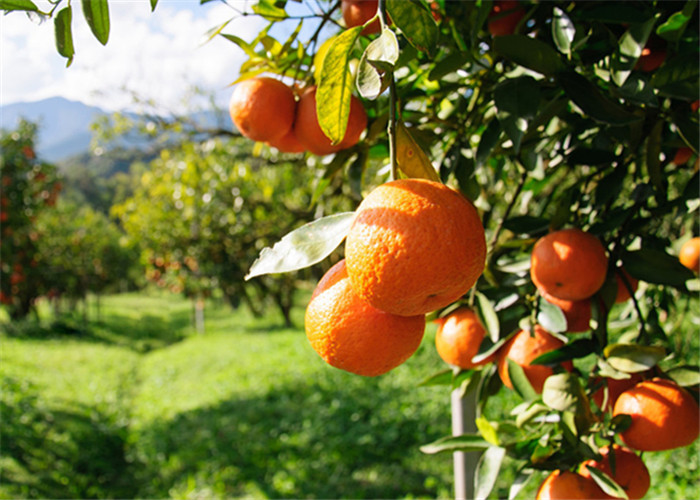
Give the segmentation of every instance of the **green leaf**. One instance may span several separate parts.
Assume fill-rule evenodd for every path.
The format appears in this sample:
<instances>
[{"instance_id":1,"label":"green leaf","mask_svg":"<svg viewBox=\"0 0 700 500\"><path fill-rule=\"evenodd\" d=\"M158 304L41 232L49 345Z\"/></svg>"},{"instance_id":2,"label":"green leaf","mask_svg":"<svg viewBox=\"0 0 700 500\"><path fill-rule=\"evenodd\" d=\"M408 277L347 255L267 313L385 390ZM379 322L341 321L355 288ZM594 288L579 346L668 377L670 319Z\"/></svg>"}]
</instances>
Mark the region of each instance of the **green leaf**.
<instances>
[{"instance_id":1,"label":"green leaf","mask_svg":"<svg viewBox=\"0 0 700 500\"><path fill-rule=\"evenodd\" d=\"M557 47L561 52L567 55L571 55L571 45L574 39L576 32L575 28L572 22L569 18L558 6L553 9L552 36Z\"/></svg>"},{"instance_id":2,"label":"green leaf","mask_svg":"<svg viewBox=\"0 0 700 500\"><path fill-rule=\"evenodd\" d=\"M30 0L0 0L0 9L7 11L12 11L16 10L37 12L39 10L37 6Z\"/></svg>"},{"instance_id":3,"label":"green leaf","mask_svg":"<svg viewBox=\"0 0 700 500\"><path fill-rule=\"evenodd\" d=\"M635 344L621 344L611 344L605 347L604 354L607 362L615 369L627 373L635 373L645 371L655 366L665 357L666 353L664 348L659 346L647 346Z\"/></svg>"},{"instance_id":4,"label":"green leaf","mask_svg":"<svg viewBox=\"0 0 700 500\"><path fill-rule=\"evenodd\" d=\"M54 20L55 30L55 34L57 49L60 55L68 59L66 65L68 68L71 64L75 53L74 48L71 28L72 18L72 7L68 6L58 12Z\"/></svg>"},{"instance_id":5,"label":"green leaf","mask_svg":"<svg viewBox=\"0 0 700 500\"><path fill-rule=\"evenodd\" d=\"M252 6L252 10L257 14L261 16L268 21L274 22L283 20L287 18L286 10L284 9L286 2L285 0L258 0L257 4Z\"/></svg>"},{"instance_id":6,"label":"green leaf","mask_svg":"<svg viewBox=\"0 0 700 500\"><path fill-rule=\"evenodd\" d=\"M599 487L607 494L613 497L619 498L627 500L629 498L625 490L619 485L609 476L600 470L587 464L586 466L591 476Z\"/></svg>"},{"instance_id":7,"label":"green leaf","mask_svg":"<svg viewBox=\"0 0 700 500\"><path fill-rule=\"evenodd\" d=\"M529 481L533 476L533 469L524 469L519 470L517 475L510 486L508 496L508 500L514 500L518 494L522 489Z\"/></svg>"},{"instance_id":8,"label":"green leaf","mask_svg":"<svg viewBox=\"0 0 700 500\"><path fill-rule=\"evenodd\" d=\"M595 120L614 125L625 125L631 123L641 118L628 111L617 102L610 99L602 94L598 87L589 81L583 76L574 72L566 72L558 75L557 78L567 95L582 111Z\"/></svg>"},{"instance_id":9,"label":"green leaf","mask_svg":"<svg viewBox=\"0 0 700 500\"><path fill-rule=\"evenodd\" d=\"M87 22L92 32L96 38L102 45L106 45L109 39L110 27L108 0L82 0L82 8Z\"/></svg>"},{"instance_id":10,"label":"green leaf","mask_svg":"<svg viewBox=\"0 0 700 500\"><path fill-rule=\"evenodd\" d=\"M691 387L700 385L700 367L696 366L689 366L685 365L675 367L665 372L665 374L681 386L684 387Z\"/></svg>"},{"instance_id":11,"label":"green leaf","mask_svg":"<svg viewBox=\"0 0 700 500\"><path fill-rule=\"evenodd\" d=\"M555 50L549 45L539 40L523 35L506 35L494 38L493 45L494 50L506 58L519 65L545 75L552 75L561 71L566 67Z\"/></svg>"},{"instance_id":12,"label":"green leaf","mask_svg":"<svg viewBox=\"0 0 700 500\"><path fill-rule=\"evenodd\" d=\"M477 312L485 327L492 342L497 343L500 335L500 326L497 314L490 300L482 293L477 290L475 293L477 300Z\"/></svg>"},{"instance_id":13,"label":"green leaf","mask_svg":"<svg viewBox=\"0 0 700 500\"><path fill-rule=\"evenodd\" d=\"M316 95L317 113L320 127L326 136L335 144L339 143L345 136L349 114L352 88L352 76L348 68L350 55L362 30L361 25L342 32L333 39L325 56Z\"/></svg>"},{"instance_id":14,"label":"green leaf","mask_svg":"<svg viewBox=\"0 0 700 500\"><path fill-rule=\"evenodd\" d=\"M418 386L452 385L454 376L454 373L452 369L448 368L434 374L428 377L419 383Z\"/></svg>"},{"instance_id":15,"label":"green leaf","mask_svg":"<svg viewBox=\"0 0 700 500\"><path fill-rule=\"evenodd\" d=\"M596 344L591 338L581 338L568 343L559 348L542 354L530 362L531 365L548 365L560 363L574 359L582 358L594 352L596 348Z\"/></svg>"},{"instance_id":16,"label":"green leaf","mask_svg":"<svg viewBox=\"0 0 700 500\"><path fill-rule=\"evenodd\" d=\"M656 19L653 17L643 23L638 23L632 24L628 30L624 33L620 39L617 51L613 54L611 63L612 79L619 86L623 85L633 69L642 52L653 29Z\"/></svg>"},{"instance_id":17,"label":"green leaf","mask_svg":"<svg viewBox=\"0 0 700 500\"><path fill-rule=\"evenodd\" d=\"M397 165L401 172L410 178L421 178L439 182L439 177L429 158L412 136L401 120L399 119L396 130L396 157Z\"/></svg>"},{"instance_id":18,"label":"green leaf","mask_svg":"<svg viewBox=\"0 0 700 500\"><path fill-rule=\"evenodd\" d=\"M150 3L151 11L154 12L156 7L158 3L158 0L150 0Z\"/></svg>"},{"instance_id":19,"label":"green leaf","mask_svg":"<svg viewBox=\"0 0 700 500\"><path fill-rule=\"evenodd\" d=\"M386 0L386 7L389 15L393 23L400 29L411 45L412 45L418 50L426 53L432 57L438 41L439 33L437 26L430 12L418 0Z\"/></svg>"},{"instance_id":20,"label":"green leaf","mask_svg":"<svg viewBox=\"0 0 700 500\"><path fill-rule=\"evenodd\" d=\"M553 304L542 298L539 302L539 309L537 315L537 322L548 331L554 333L561 333L567 331L567 320L561 308Z\"/></svg>"},{"instance_id":21,"label":"green leaf","mask_svg":"<svg viewBox=\"0 0 700 500\"><path fill-rule=\"evenodd\" d=\"M636 279L651 283L674 286L678 288L685 289L685 282L694 278L693 272L681 265L677 257L668 254L662 250L654 249L643 249L639 250L626 252L622 255L622 261L627 272Z\"/></svg>"},{"instance_id":22,"label":"green leaf","mask_svg":"<svg viewBox=\"0 0 700 500\"><path fill-rule=\"evenodd\" d=\"M549 376L544 383L542 395L542 399L545 404L551 408L558 411L568 411L575 412L581 398L582 390L576 375L567 372Z\"/></svg>"},{"instance_id":23,"label":"green leaf","mask_svg":"<svg viewBox=\"0 0 700 500\"><path fill-rule=\"evenodd\" d=\"M253 58L258 56L254 49L254 46L237 36L228 34L223 34L222 32L221 36L235 44L244 51L245 54Z\"/></svg>"},{"instance_id":24,"label":"green leaf","mask_svg":"<svg viewBox=\"0 0 700 500\"><path fill-rule=\"evenodd\" d=\"M475 423L479 432L484 439L491 444L495 446L500 446L500 441L497 432L493 425L485 418L485 417L481 416L475 419Z\"/></svg>"},{"instance_id":25,"label":"green leaf","mask_svg":"<svg viewBox=\"0 0 700 500\"><path fill-rule=\"evenodd\" d=\"M388 87L392 77L394 65L398 59L399 51L398 42L395 35L392 30L388 28L384 28L381 35L370 43L363 54L358 67L356 79L356 86L361 96L368 99L374 100Z\"/></svg>"},{"instance_id":26,"label":"green leaf","mask_svg":"<svg viewBox=\"0 0 700 500\"><path fill-rule=\"evenodd\" d=\"M492 490L498 477L504 457L506 453L506 449L498 446L492 446L485 451L480 458L475 471L474 482L474 498L477 500L486 499Z\"/></svg>"},{"instance_id":27,"label":"green leaf","mask_svg":"<svg viewBox=\"0 0 700 500\"><path fill-rule=\"evenodd\" d=\"M510 359L507 359L507 367L511 382L516 393L523 399L527 401L537 399L537 394L530 382L521 366Z\"/></svg>"},{"instance_id":28,"label":"green leaf","mask_svg":"<svg viewBox=\"0 0 700 500\"><path fill-rule=\"evenodd\" d=\"M481 135L479 144L477 148L476 157L476 163L478 167L485 163L494 147L497 145L500 138L502 129L499 120L490 120L488 125Z\"/></svg>"},{"instance_id":29,"label":"green leaf","mask_svg":"<svg viewBox=\"0 0 700 500\"><path fill-rule=\"evenodd\" d=\"M266 274L287 272L306 268L324 259L342 243L354 219L354 212L345 212L324 217L306 224L286 235L272 247L263 249L258 258L251 267L245 279L248 280L254 277Z\"/></svg>"},{"instance_id":30,"label":"green leaf","mask_svg":"<svg viewBox=\"0 0 700 500\"><path fill-rule=\"evenodd\" d=\"M498 85L494 91L494 101L499 113L506 113L517 117L526 118L533 118L537 113L540 107L540 88L538 82L530 76L522 76L508 79Z\"/></svg>"},{"instance_id":31,"label":"green leaf","mask_svg":"<svg viewBox=\"0 0 700 500\"><path fill-rule=\"evenodd\" d=\"M654 72L651 78L651 85L658 90L658 92L666 96L692 100L697 99L699 94L700 67L697 62L697 53L681 53L665 61L665 63Z\"/></svg>"},{"instance_id":32,"label":"green leaf","mask_svg":"<svg viewBox=\"0 0 700 500\"><path fill-rule=\"evenodd\" d=\"M538 416L549 411L548 407L538 402L534 402L526 407L527 408L517 414L516 419L516 426L520 428Z\"/></svg>"},{"instance_id":33,"label":"green leaf","mask_svg":"<svg viewBox=\"0 0 700 500\"><path fill-rule=\"evenodd\" d=\"M429 444L421 446L420 449L423 453L430 454L434 454L444 452L467 451L482 451L491 447L491 444L484 440L482 436L477 434L465 434L458 436L447 436L439 439Z\"/></svg>"},{"instance_id":34,"label":"green leaf","mask_svg":"<svg viewBox=\"0 0 700 500\"><path fill-rule=\"evenodd\" d=\"M502 226L515 234L530 235L545 231L549 225L549 220L545 218L528 215L521 216L515 216L505 220Z\"/></svg>"},{"instance_id":35,"label":"green leaf","mask_svg":"<svg viewBox=\"0 0 700 500\"><path fill-rule=\"evenodd\" d=\"M671 42L676 42L680 40L689 22L692 20L697 4L696 0L688 0L682 11L677 12L671 15L668 20L657 28L656 33L661 37Z\"/></svg>"}]
</instances>

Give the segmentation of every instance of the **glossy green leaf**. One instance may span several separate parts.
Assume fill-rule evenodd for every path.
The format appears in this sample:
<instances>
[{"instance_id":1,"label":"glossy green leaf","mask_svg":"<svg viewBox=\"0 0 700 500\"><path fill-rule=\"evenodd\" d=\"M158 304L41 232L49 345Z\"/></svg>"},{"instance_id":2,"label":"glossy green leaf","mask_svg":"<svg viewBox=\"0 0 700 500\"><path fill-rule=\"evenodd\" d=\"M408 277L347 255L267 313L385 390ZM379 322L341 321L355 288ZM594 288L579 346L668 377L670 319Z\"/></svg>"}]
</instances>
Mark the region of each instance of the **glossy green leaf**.
<instances>
[{"instance_id":1,"label":"glossy green leaf","mask_svg":"<svg viewBox=\"0 0 700 500\"><path fill-rule=\"evenodd\" d=\"M549 45L539 40L523 35L506 35L493 38L493 49L506 58L519 65L545 75L552 75L564 70L565 66L557 52Z\"/></svg>"},{"instance_id":2,"label":"glossy green leaf","mask_svg":"<svg viewBox=\"0 0 700 500\"><path fill-rule=\"evenodd\" d=\"M519 470L509 489L508 496L508 500L513 500L517 497L519 492L526 486L529 481L533 476L533 470L524 468Z\"/></svg>"},{"instance_id":3,"label":"glossy green leaf","mask_svg":"<svg viewBox=\"0 0 700 500\"><path fill-rule=\"evenodd\" d=\"M288 272L305 268L319 262L325 258L341 244L347 234L354 219L354 212L345 212L324 217L306 224L286 235L272 247L263 249L258 258L251 267L245 279L248 280L254 277L266 274Z\"/></svg>"},{"instance_id":4,"label":"glossy green leaf","mask_svg":"<svg viewBox=\"0 0 700 500\"><path fill-rule=\"evenodd\" d=\"M537 322L548 331L554 333L567 332L567 320L561 308L553 304L542 298L539 302L539 309L537 315Z\"/></svg>"},{"instance_id":5,"label":"glossy green leaf","mask_svg":"<svg viewBox=\"0 0 700 500\"><path fill-rule=\"evenodd\" d=\"M82 7L85 18L95 38L104 46L108 42L110 30L110 24L108 0L82 0Z\"/></svg>"},{"instance_id":6,"label":"glossy green leaf","mask_svg":"<svg viewBox=\"0 0 700 500\"><path fill-rule=\"evenodd\" d=\"M39 10L37 6L30 0L0 0L0 9L7 11L12 11L16 10L37 12Z\"/></svg>"},{"instance_id":7,"label":"glossy green leaf","mask_svg":"<svg viewBox=\"0 0 700 500\"><path fill-rule=\"evenodd\" d=\"M158 0L150 0L150 2L151 12L155 11L155 9L158 3Z\"/></svg>"},{"instance_id":8,"label":"glossy green leaf","mask_svg":"<svg viewBox=\"0 0 700 500\"><path fill-rule=\"evenodd\" d=\"M582 390L577 376L568 372L549 376L544 383L542 395L542 399L545 404L551 408L558 411L568 411L575 412L582 394Z\"/></svg>"},{"instance_id":9,"label":"glossy green leaf","mask_svg":"<svg viewBox=\"0 0 700 500\"><path fill-rule=\"evenodd\" d=\"M418 386L452 385L454 376L454 373L452 369L448 368L440 371L428 377L419 383Z\"/></svg>"},{"instance_id":10,"label":"glossy green leaf","mask_svg":"<svg viewBox=\"0 0 700 500\"><path fill-rule=\"evenodd\" d=\"M549 219L527 215L522 216L516 216L506 219L503 224L503 227L516 234L527 235L536 234L547 230L549 223Z\"/></svg>"},{"instance_id":11,"label":"glossy green leaf","mask_svg":"<svg viewBox=\"0 0 700 500\"><path fill-rule=\"evenodd\" d=\"M493 149L498 143L500 139L502 130L498 120L490 120L488 125L481 135L476 154L476 165L479 166L483 165L487 160Z\"/></svg>"},{"instance_id":12,"label":"glossy green leaf","mask_svg":"<svg viewBox=\"0 0 700 500\"><path fill-rule=\"evenodd\" d=\"M531 361L530 365L550 365L572 360L582 358L594 352L596 348L596 344L591 338L580 338L566 344L559 348L542 354Z\"/></svg>"},{"instance_id":13,"label":"glossy green leaf","mask_svg":"<svg viewBox=\"0 0 700 500\"><path fill-rule=\"evenodd\" d=\"M629 498L625 490L609 476L597 468L587 465L588 471L598 486L606 493L614 498L618 498L627 500Z\"/></svg>"},{"instance_id":14,"label":"glossy green leaf","mask_svg":"<svg viewBox=\"0 0 700 500\"><path fill-rule=\"evenodd\" d=\"M482 500L487 498L491 492L494 486L499 474L503 460L506 454L506 449L498 446L492 446L485 451L480 458L475 471L474 480L474 496L475 500Z\"/></svg>"},{"instance_id":15,"label":"glossy green leaf","mask_svg":"<svg viewBox=\"0 0 700 500\"><path fill-rule=\"evenodd\" d=\"M692 100L697 99L700 92L700 67L697 62L697 53L681 53L665 61L665 63L654 72L651 78L651 85L658 90L658 92L666 96Z\"/></svg>"},{"instance_id":16,"label":"glossy green leaf","mask_svg":"<svg viewBox=\"0 0 700 500\"><path fill-rule=\"evenodd\" d=\"M611 63L611 73L613 81L619 86L623 85L633 69L645 46L655 24L655 18L652 18L643 23L638 23L632 24L620 39L617 51L613 55Z\"/></svg>"},{"instance_id":17,"label":"glossy green leaf","mask_svg":"<svg viewBox=\"0 0 700 500\"><path fill-rule=\"evenodd\" d=\"M592 83L583 76L574 72L566 72L558 75L557 78L567 95L585 114L598 121L615 125L624 125L629 124L640 119L639 117L628 111L617 102L603 95L601 91Z\"/></svg>"},{"instance_id":18,"label":"glossy green leaf","mask_svg":"<svg viewBox=\"0 0 700 500\"><path fill-rule=\"evenodd\" d=\"M499 113L506 113L517 117L528 118L533 118L537 113L540 107L540 88L538 82L530 76L522 76L508 79L498 85L494 91L494 101Z\"/></svg>"},{"instance_id":19,"label":"glossy green leaf","mask_svg":"<svg viewBox=\"0 0 700 500\"><path fill-rule=\"evenodd\" d=\"M257 3L252 6L252 10L257 14L269 21L280 21L286 19L287 15L285 9L286 0L258 0Z\"/></svg>"},{"instance_id":20,"label":"glossy green leaf","mask_svg":"<svg viewBox=\"0 0 700 500\"><path fill-rule=\"evenodd\" d=\"M421 446L420 449L423 453L430 454L434 454L444 452L467 451L482 451L491 447L491 444L484 440L482 436L477 434L465 434L458 436L449 436L441 438L429 444Z\"/></svg>"},{"instance_id":21,"label":"glossy green leaf","mask_svg":"<svg viewBox=\"0 0 700 500\"><path fill-rule=\"evenodd\" d=\"M55 17L54 21L56 44L58 53L67 59L67 67L71 65L75 53L73 44L72 31L72 7L68 6L59 11Z\"/></svg>"},{"instance_id":22,"label":"glossy green leaf","mask_svg":"<svg viewBox=\"0 0 700 500\"><path fill-rule=\"evenodd\" d=\"M507 361L507 367L511 382L516 393L523 399L527 401L537 399L537 394L530 382L521 366L509 359Z\"/></svg>"},{"instance_id":23,"label":"glossy green leaf","mask_svg":"<svg viewBox=\"0 0 700 500\"><path fill-rule=\"evenodd\" d=\"M358 91L362 97L373 100L377 98L388 87L393 74L394 65L398 59L399 53L398 42L395 35L392 30L388 28L384 28L381 35L370 43L364 52L361 59L357 70L356 85Z\"/></svg>"},{"instance_id":24,"label":"glossy green leaf","mask_svg":"<svg viewBox=\"0 0 700 500\"><path fill-rule=\"evenodd\" d=\"M438 42L439 32L436 24L430 12L424 7L422 3L416 0L386 0L386 7L392 22L399 28L411 45L412 45L418 50L426 53L430 56L434 55L434 50Z\"/></svg>"},{"instance_id":25,"label":"glossy green leaf","mask_svg":"<svg viewBox=\"0 0 700 500\"><path fill-rule=\"evenodd\" d=\"M680 263L677 257L670 255L662 250L649 248L626 252L622 256L622 260L625 268L630 275L635 278L650 283L668 285L685 289L685 282L694 278L694 274Z\"/></svg>"},{"instance_id":26,"label":"glossy green leaf","mask_svg":"<svg viewBox=\"0 0 700 500\"><path fill-rule=\"evenodd\" d=\"M533 404L527 405L523 411L517 413L516 418L516 427L522 427L528 423L541 414L546 413L550 411L548 407L538 402L534 402Z\"/></svg>"},{"instance_id":27,"label":"glossy green leaf","mask_svg":"<svg viewBox=\"0 0 700 500\"><path fill-rule=\"evenodd\" d=\"M576 33L575 27L570 19L558 6L553 9L552 36L554 41L558 49L563 53L567 55L571 54L571 46Z\"/></svg>"},{"instance_id":28,"label":"glossy green leaf","mask_svg":"<svg viewBox=\"0 0 700 500\"><path fill-rule=\"evenodd\" d=\"M333 39L325 56L316 95L317 113L320 127L326 136L335 144L341 141L345 135L349 114L352 89L352 76L348 67L351 52L362 30L361 25L342 32Z\"/></svg>"},{"instance_id":29,"label":"glossy green leaf","mask_svg":"<svg viewBox=\"0 0 700 500\"><path fill-rule=\"evenodd\" d=\"M607 362L615 369L627 373L636 373L645 371L655 366L665 357L666 353L664 348L659 346L647 346L635 344L610 344L604 348L604 354Z\"/></svg>"},{"instance_id":30,"label":"glossy green leaf","mask_svg":"<svg viewBox=\"0 0 700 500\"><path fill-rule=\"evenodd\" d=\"M477 299L477 312L485 327L492 342L497 343L500 335L500 326L498 316L490 300L482 293L478 291L474 291Z\"/></svg>"},{"instance_id":31,"label":"glossy green leaf","mask_svg":"<svg viewBox=\"0 0 700 500\"><path fill-rule=\"evenodd\" d=\"M678 366L666 371L665 374L679 385L683 387L691 387L700 385L700 367L696 366Z\"/></svg>"},{"instance_id":32,"label":"glossy green leaf","mask_svg":"<svg viewBox=\"0 0 700 500\"><path fill-rule=\"evenodd\" d=\"M493 445L498 446L500 445L500 441L498 437L498 434L494 426L484 417L480 416L475 419L475 423L478 430L482 437L488 442Z\"/></svg>"},{"instance_id":33,"label":"glossy green leaf","mask_svg":"<svg viewBox=\"0 0 700 500\"><path fill-rule=\"evenodd\" d=\"M682 11L677 12L671 15L668 20L659 26L656 31L659 36L671 42L676 42L681 39L682 36L689 23L693 18L698 2L694 0L688 0Z\"/></svg>"}]
</instances>

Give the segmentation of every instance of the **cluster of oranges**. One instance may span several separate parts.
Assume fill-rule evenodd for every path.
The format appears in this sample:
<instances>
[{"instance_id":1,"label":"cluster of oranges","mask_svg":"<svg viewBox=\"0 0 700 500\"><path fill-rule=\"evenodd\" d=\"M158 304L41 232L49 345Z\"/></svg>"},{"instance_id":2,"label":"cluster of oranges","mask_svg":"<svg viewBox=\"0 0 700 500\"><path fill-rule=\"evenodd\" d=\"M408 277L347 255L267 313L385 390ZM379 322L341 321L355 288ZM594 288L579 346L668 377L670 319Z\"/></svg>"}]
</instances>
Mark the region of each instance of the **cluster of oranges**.
<instances>
[{"instance_id":1,"label":"cluster of oranges","mask_svg":"<svg viewBox=\"0 0 700 500\"><path fill-rule=\"evenodd\" d=\"M229 111L233 122L242 135L255 141L264 142L284 153L301 153L307 151L317 155L328 155L350 147L357 143L367 126L367 116L363 106L359 99L352 95L345 136L340 142L334 143L325 135L319 124L316 109L316 86L306 87L297 97L295 90L279 80L269 77L255 77L239 83L233 93L229 105Z\"/></svg>"},{"instance_id":2,"label":"cluster of oranges","mask_svg":"<svg viewBox=\"0 0 700 500\"><path fill-rule=\"evenodd\" d=\"M356 374L371 376L385 373L402 363L415 352L423 337L426 313L445 307L462 297L475 283L484 269L486 253L485 233L478 212L472 204L458 192L441 183L420 179L401 179L380 185L368 194L358 208L345 242L345 258L329 270L318 284L307 307L305 318L305 329L312 347L331 365Z\"/></svg>"}]
</instances>

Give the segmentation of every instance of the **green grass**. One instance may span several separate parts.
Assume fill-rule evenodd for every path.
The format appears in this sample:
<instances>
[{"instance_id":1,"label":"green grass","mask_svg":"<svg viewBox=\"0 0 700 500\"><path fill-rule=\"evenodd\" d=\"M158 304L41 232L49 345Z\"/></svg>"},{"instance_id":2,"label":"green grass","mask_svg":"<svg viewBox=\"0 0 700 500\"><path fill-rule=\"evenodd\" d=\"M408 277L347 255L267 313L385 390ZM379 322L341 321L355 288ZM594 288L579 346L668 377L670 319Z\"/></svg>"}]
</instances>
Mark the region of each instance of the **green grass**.
<instances>
[{"instance_id":1,"label":"green grass","mask_svg":"<svg viewBox=\"0 0 700 500\"><path fill-rule=\"evenodd\" d=\"M416 387L417 383L444 367L433 349L434 326L430 326L420 349L408 362L380 378L358 377L327 366L310 348L301 328L285 328L276 314L261 319L209 303L206 312L206 335L193 333L190 303L169 295L125 295L102 298L98 312L93 302L88 325L79 317L63 317L59 323L5 325L0 354L2 425L0 429L0 498L49 498L445 498L453 496L451 455L423 455L418 447L450 432L449 390L444 387ZM669 452L644 454L652 475L652 488L646 498L698 498L698 444ZM486 408L490 419L509 412L518 402L511 391L502 391ZM507 461L490 498L505 498L514 476L514 465ZM535 475L517 498L532 498L543 475ZM293 311L294 324L303 324L303 308Z\"/></svg>"}]
</instances>

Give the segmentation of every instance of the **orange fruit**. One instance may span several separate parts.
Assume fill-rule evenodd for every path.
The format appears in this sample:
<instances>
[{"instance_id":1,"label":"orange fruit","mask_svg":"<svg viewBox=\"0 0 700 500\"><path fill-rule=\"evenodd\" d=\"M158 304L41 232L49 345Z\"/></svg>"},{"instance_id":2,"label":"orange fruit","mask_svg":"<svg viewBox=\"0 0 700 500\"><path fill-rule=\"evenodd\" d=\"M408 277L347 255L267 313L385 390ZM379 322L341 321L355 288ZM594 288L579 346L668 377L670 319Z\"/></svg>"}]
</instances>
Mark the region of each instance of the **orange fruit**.
<instances>
[{"instance_id":1,"label":"orange fruit","mask_svg":"<svg viewBox=\"0 0 700 500\"><path fill-rule=\"evenodd\" d=\"M585 478L593 480L588 467L593 467L605 473L624 489L630 500L637 500L643 498L650 486L651 482L649 471L641 458L630 449L614 444L611 451L609 446L601 447L600 452L603 458L599 461L593 460L588 460L582 463L579 473ZM601 490L599 498L612 498Z\"/></svg>"},{"instance_id":2,"label":"orange fruit","mask_svg":"<svg viewBox=\"0 0 700 500\"><path fill-rule=\"evenodd\" d=\"M346 238L345 252L350 280L359 296L377 308L395 314L410 316L426 313L446 306L458 299L474 285L484 269L486 252L485 236L481 220L474 206L458 192L440 183L422 179L400 179L380 185L367 195L356 211L355 219Z\"/></svg>"},{"instance_id":3,"label":"orange fruit","mask_svg":"<svg viewBox=\"0 0 700 500\"><path fill-rule=\"evenodd\" d=\"M643 451L658 451L672 449L689 445L697 438L700 432L700 409L690 393L671 380L656 378L640 383L622 393L614 405L613 416L624 414L631 415L632 423L628 429L620 434L622 441L631 448Z\"/></svg>"},{"instance_id":4,"label":"orange fruit","mask_svg":"<svg viewBox=\"0 0 700 500\"><path fill-rule=\"evenodd\" d=\"M342 16L348 28L364 25L368 21L377 14L378 4L378 0L342 0L341 6ZM370 25L363 29L362 34L365 35L377 33L380 31L380 24L379 20L375 20Z\"/></svg>"},{"instance_id":5,"label":"orange fruit","mask_svg":"<svg viewBox=\"0 0 700 500\"><path fill-rule=\"evenodd\" d=\"M281 81L268 77L259 77L245 80L237 85L232 95L229 105L229 110L233 122L242 135L255 141L275 141L288 133L294 123L296 104L293 90Z\"/></svg>"},{"instance_id":6,"label":"orange fruit","mask_svg":"<svg viewBox=\"0 0 700 500\"><path fill-rule=\"evenodd\" d=\"M666 50L661 48L644 47L637 61L635 69L645 72L652 72L662 65L666 57Z\"/></svg>"},{"instance_id":7,"label":"orange fruit","mask_svg":"<svg viewBox=\"0 0 700 500\"><path fill-rule=\"evenodd\" d=\"M607 272L608 261L604 247L598 239L593 235L576 228L570 228L552 232L541 238L535 243L531 255L531 264L530 273L532 281L540 291L560 299L571 300L582 300L590 297L598 291L605 281Z\"/></svg>"},{"instance_id":8,"label":"orange fruit","mask_svg":"<svg viewBox=\"0 0 700 500\"><path fill-rule=\"evenodd\" d=\"M277 149L281 152L288 153L300 153L305 152L305 148L298 140L292 127L286 134L278 139L267 141L267 144Z\"/></svg>"},{"instance_id":9,"label":"orange fruit","mask_svg":"<svg viewBox=\"0 0 700 500\"><path fill-rule=\"evenodd\" d=\"M575 472L559 470L555 470L543 481L538 490L536 496L536 500L588 500L600 498L602 492L591 478L587 478Z\"/></svg>"},{"instance_id":10,"label":"orange fruit","mask_svg":"<svg viewBox=\"0 0 700 500\"><path fill-rule=\"evenodd\" d=\"M681 247L679 254L679 262L686 267L696 273L700 273L700 237L695 237L686 241Z\"/></svg>"},{"instance_id":11,"label":"orange fruit","mask_svg":"<svg viewBox=\"0 0 700 500\"><path fill-rule=\"evenodd\" d=\"M519 5L518 0L496 0L489 15L488 26L488 30L493 37L513 34L518 24L525 14L525 9Z\"/></svg>"},{"instance_id":12,"label":"orange fruit","mask_svg":"<svg viewBox=\"0 0 700 500\"><path fill-rule=\"evenodd\" d=\"M693 155L693 150L688 147L680 147L676 152L672 161L673 164L678 165L683 165L687 163L691 159Z\"/></svg>"},{"instance_id":13,"label":"orange fruit","mask_svg":"<svg viewBox=\"0 0 700 500\"><path fill-rule=\"evenodd\" d=\"M347 273L345 261L341 260L327 271L318 284L307 307L305 315L305 328L307 337L312 347L326 362L335 367L353 373L366 376L376 376L386 373L406 361L418 348L422 339L425 327L425 317L421 315L406 317L394 315L378 310L359 298L353 291Z\"/></svg>"},{"instance_id":14,"label":"orange fruit","mask_svg":"<svg viewBox=\"0 0 700 500\"><path fill-rule=\"evenodd\" d=\"M616 379L605 377L602 382L607 386L608 394L608 398L606 404L604 405L605 388L601 387L592 394L592 399L603 412L612 410L620 394L625 391L635 386L635 385L643 380L642 375L638 373L630 374L630 378L624 379ZM591 381L591 385L596 385L601 380L598 376Z\"/></svg>"},{"instance_id":15,"label":"orange fruit","mask_svg":"<svg viewBox=\"0 0 700 500\"><path fill-rule=\"evenodd\" d=\"M437 319L438 327L435 339L436 349L442 360L451 365L464 369L469 369L491 362L492 358L488 358L478 363L473 363L472 358L478 353L480 345L486 335L486 331L477 314L471 309L463 307L442 318Z\"/></svg>"},{"instance_id":16,"label":"orange fruit","mask_svg":"<svg viewBox=\"0 0 700 500\"><path fill-rule=\"evenodd\" d=\"M631 288L633 293L636 292L638 285L638 280L629 275L629 273L623 268L621 267L616 269L615 274L617 285L617 292L615 300L615 303L621 303L626 301L631 298L630 291L624 281L623 276Z\"/></svg>"},{"instance_id":17,"label":"orange fruit","mask_svg":"<svg viewBox=\"0 0 700 500\"><path fill-rule=\"evenodd\" d=\"M513 387L508 370L508 358L522 367L524 372L533 388L537 393L541 393L546 379L555 372L552 367L541 365L530 365L531 361L543 354L565 345L562 341L552 335L539 325L535 325L534 332L526 330L521 330L500 348L498 352L498 373L504 385L512 389ZM561 365L570 372L573 368L572 363L567 361Z\"/></svg>"},{"instance_id":18,"label":"orange fruit","mask_svg":"<svg viewBox=\"0 0 700 500\"><path fill-rule=\"evenodd\" d=\"M559 299L546 293L541 293L544 300L559 307L562 311L567 321L567 332L574 333L584 332L590 330L591 310L591 299L575 300L577 301Z\"/></svg>"},{"instance_id":19,"label":"orange fruit","mask_svg":"<svg viewBox=\"0 0 700 500\"><path fill-rule=\"evenodd\" d=\"M356 96L351 96L350 111L345 135L342 141L334 145L331 141L323 132L319 124L316 109L316 87L311 87L303 93L298 103L294 132L298 140L307 150L316 155L324 155L331 154L350 147L356 144L367 126L367 116L360 100Z\"/></svg>"}]
</instances>

